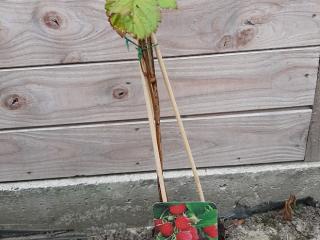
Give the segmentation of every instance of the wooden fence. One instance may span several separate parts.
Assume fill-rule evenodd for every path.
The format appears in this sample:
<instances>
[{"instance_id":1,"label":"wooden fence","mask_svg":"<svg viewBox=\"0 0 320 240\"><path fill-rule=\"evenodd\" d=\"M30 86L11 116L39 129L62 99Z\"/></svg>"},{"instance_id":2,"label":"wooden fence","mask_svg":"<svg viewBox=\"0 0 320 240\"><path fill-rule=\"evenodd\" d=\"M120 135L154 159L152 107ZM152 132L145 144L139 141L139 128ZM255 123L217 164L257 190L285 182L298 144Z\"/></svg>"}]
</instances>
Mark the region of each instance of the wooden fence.
<instances>
[{"instance_id":1,"label":"wooden fence","mask_svg":"<svg viewBox=\"0 0 320 240\"><path fill-rule=\"evenodd\" d=\"M148 127L142 88L140 84L135 48L128 52L124 43L110 28L104 13L104 0L7 0L0 3L0 182L12 181L147 171L154 170L153 152ZM167 59L168 68L185 122L197 163L201 167L320 160L320 122L319 117L320 95L317 86L320 46L320 0L179 0L179 10L166 12L158 34L159 41ZM163 120L165 163L165 169L184 169L187 161L164 87L160 82L161 105Z\"/></svg>"}]
</instances>

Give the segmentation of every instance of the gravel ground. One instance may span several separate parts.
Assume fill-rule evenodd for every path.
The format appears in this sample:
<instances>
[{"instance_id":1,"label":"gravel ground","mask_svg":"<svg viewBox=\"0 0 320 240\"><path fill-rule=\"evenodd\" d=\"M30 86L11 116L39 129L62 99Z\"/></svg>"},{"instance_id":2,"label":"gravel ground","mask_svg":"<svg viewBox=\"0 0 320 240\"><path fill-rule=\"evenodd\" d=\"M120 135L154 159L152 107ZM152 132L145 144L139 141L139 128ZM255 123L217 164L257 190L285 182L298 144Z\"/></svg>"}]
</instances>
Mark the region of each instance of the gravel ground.
<instances>
[{"instance_id":1,"label":"gravel ground","mask_svg":"<svg viewBox=\"0 0 320 240\"><path fill-rule=\"evenodd\" d=\"M298 206L295 210L294 218L292 222L287 222L283 220L282 212L270 212L253 216L245 220L245 223L240 225L234 224L236 221L230 221L226 223L226 239L231 240L308 240L320 240L320 208L316 208L304 206Z\"/></svg>"},{"instance_id":2,"label":"gravel ground","mask_svg":"<svg viewBox=\"0 0 320 240\"><path fill-rule=\"evenodd\" d=\"M225 222L225 239L228 240L320 240L320 208L316 208L307 206L297 206L294 216L293 221L289 222L284 221L281 211L274 211L261 214L257 214L247 219L238 221L236 220L229 220ZM94 239L99 240L153 240L150 229L139 229L137 230L121 230L96 234Z\"/></svg>"}]
</instances>

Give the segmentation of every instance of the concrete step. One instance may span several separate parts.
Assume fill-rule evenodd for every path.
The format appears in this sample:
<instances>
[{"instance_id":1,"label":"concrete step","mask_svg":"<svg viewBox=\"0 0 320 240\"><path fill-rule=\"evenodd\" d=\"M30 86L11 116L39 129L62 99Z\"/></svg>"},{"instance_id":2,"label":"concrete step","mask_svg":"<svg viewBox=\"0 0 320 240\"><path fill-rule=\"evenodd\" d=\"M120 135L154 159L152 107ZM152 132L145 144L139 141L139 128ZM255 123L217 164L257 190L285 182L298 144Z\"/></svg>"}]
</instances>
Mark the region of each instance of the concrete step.
<instances>
[{"instance_id":1,"label":"concrete step","mask_svg":"<svg viewBox=\"0 0 320 240\"><path fill-rule=\"evenodd\" d=\"M95 229L105 229L130 228L148 226L152 225L152 205L156 202L158 197L155 173L144 173L140 174L130 174L81 178L11 183L0 183L0 229L10 226L18 226L22 229L72 229L80 232ZM199 171L207 201L215 201L222 215L229 216L236 205L252 207L268 201L279 201L287 199L290 194L295 194L297 198L312 197L320 201L320 163L301 163L271 164L267 165L203 169ZM171 171L165 173L167 189L170 200L181 201L188 201L197 200L192 176L190 171Z\"/></svg>"}]
</instances>

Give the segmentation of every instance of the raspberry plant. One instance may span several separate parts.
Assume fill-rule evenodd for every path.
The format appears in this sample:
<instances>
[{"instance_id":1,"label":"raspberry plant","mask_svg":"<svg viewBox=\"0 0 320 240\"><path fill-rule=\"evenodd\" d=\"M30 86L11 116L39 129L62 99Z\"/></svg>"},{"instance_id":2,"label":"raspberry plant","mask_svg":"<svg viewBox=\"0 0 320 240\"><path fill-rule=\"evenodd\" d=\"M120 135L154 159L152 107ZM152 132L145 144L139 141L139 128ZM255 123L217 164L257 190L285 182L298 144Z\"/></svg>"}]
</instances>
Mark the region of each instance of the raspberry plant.
<instances>
[{"instance_id":1,"label":"raspberry plant","mask_svg":"<svg viewBox=\"0 0 320 240\"><path fill-rule=\"evenodd\" d=\"M163 157L161 140L160 117L160 110L158 90L154 64L154 58L152 38L151 35L156 32L160 22L161 22L161 9L176 9L177 5L176 0L106 0L105 8L110 23L113 28L120 36L125 38L137 47L140 64L143 74L148 81L147 82L151 97L153 108L153 113L157 138L157 145L161 164L161 168L163 168ZM128 36L132 37L134 41L128 39ZM159 187L160 200L162 201L161 195Z\"/></svg>"},{"instance_id":2,"label":"raspberry plant","mask_svg":"<svg viewBox=\"0 0 320 240\"><path fill-rule=\"evenodd\" d=\"M158 91L154 63L153 42L154 36L152 36L156 31L161 21L161 9L173 9L177 8L176 0L106 0L105 6L108 18L111 25L118 34L137 47L141 70L146 80L151 97L153 112L152 116L155 124L157 146L161 163L162 166L162 158L160 122L160 111ZM199 193L202 193L202 202L175 203L159 203L154 205L154 214L155 236L155 240L218 240L218 221L217 217L218 213L215 205L204 201L203 193L200 185ZM162 201L161 192L159 189L160 201ZM129 39L130 36L133 40Z\"/></svg>"}]
</instances>

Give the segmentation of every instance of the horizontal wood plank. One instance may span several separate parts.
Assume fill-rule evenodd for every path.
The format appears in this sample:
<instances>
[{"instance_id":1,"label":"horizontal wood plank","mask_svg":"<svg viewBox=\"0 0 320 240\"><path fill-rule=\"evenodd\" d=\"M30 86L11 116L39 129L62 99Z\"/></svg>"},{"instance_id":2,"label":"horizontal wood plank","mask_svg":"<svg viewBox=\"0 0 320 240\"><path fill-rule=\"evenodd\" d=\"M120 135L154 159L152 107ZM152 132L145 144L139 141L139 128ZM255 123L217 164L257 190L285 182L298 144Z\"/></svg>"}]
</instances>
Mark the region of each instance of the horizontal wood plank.
<instances>
[{"instance_id":1,"label":"horizontal wood plank","mask_svg":"<svg viewBox=\"0 0 320 240\"><path fill-rule=\"evenodd\" d=\"M137 63L119 62L121 63L110 63L25 69L0 70L0 129L9 128L52 125L146 118L146 110ZM182 114L187 115L229 112L313 105L317 77L318 57L319 47L310 49L288 50L219 55L176 59L167 60L168 71L173 83L176 97ZM173 116L168 97L161 80L159 78L162 116Z\"/></svg>"},{"instance_id":2,"label":"horizontal wood plank","mask_svg":"<svg viewBox=\"0 0 320 240\"><path fill-rule=\"evenodd\" d=\"M154 169L153 151L147 122L138 122L134 123L121 123L66 127L13 131L1 131L0 136L0 181L15 181L19 180L67 177L78 175L86 175L109 174L131 172L149 171ZM189 118L184 120L196 161L199 167L205 167L279 162L303 160L305 151L306 139L311 116L311 109L241 114L220 115L197 118ZM163 137L166 169L182 169L188 167L186 157L176 124L173 120L165 120L163 124Z\"/></svg>"},{"instance_id":3,"label":"horizontal wood plank","mask_svg":"<svg viewBox=\"0 0 320 240\"><path fill-rule=\"evenodd\" d=\"M320 0L297 0L293 1L279 0L179 0L179 10L165 12L163 22L159 31L159 40L166 56L212 53L245 50L315 45L320 43ZM67 63L136 58L135 51L128 53L122 40L113 32L105 16L104 7L105 0L44 0L40 1L28 0L9 0L0 2L0 67L4 67Z\"/></svg>"}]
</instances>

